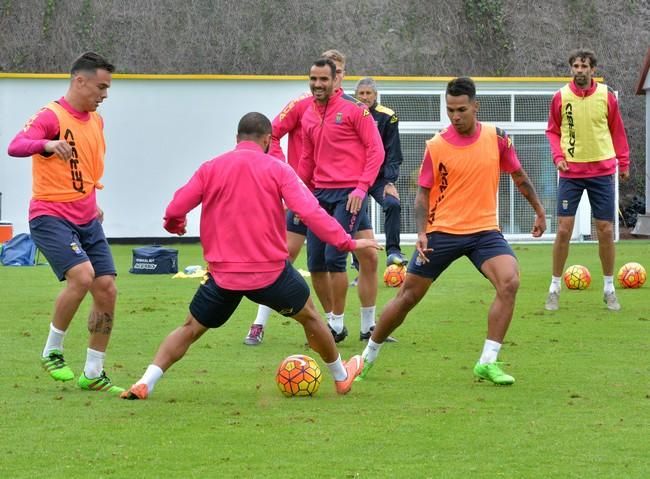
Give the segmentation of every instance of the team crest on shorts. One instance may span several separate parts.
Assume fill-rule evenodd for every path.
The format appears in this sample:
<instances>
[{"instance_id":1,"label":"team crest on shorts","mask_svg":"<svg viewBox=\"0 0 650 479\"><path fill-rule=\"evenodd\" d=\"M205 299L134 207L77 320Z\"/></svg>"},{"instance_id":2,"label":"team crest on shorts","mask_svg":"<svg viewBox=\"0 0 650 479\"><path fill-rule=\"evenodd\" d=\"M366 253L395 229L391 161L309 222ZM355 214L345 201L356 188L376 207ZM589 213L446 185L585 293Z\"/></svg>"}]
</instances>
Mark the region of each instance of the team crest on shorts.
<instances>
[{"instance_id":1,"label":"team crest on shorts","mask_svg":"<svg viewBox=\"0 0 650 479\"><path fill-rule=\"evenodd\" d=\"M76 255L80 255L82 254L82 250L81 249L76 242L69 243L72 250Z\"/></svg>"},{"instance_id":2,"label":"team crest on shorts","mask_svg":"<svg viewBox=\"0 0 650 479\"><path fill-rule=\"evenodd\" d=\"M416 256L415 263L418 266L422 266L424 263L424 261L420 255L419 254Z\"/></svg>"},{"instance_id":3,"label":"team crest on shorts","mask_svg":"<svg viewBox=\"0 0 650 479\"><path fill-rule=\"evenodd\" d=\"M562 200L562 209L564 210L568 210L568 200Z\"/></svg>"}]
</instances>

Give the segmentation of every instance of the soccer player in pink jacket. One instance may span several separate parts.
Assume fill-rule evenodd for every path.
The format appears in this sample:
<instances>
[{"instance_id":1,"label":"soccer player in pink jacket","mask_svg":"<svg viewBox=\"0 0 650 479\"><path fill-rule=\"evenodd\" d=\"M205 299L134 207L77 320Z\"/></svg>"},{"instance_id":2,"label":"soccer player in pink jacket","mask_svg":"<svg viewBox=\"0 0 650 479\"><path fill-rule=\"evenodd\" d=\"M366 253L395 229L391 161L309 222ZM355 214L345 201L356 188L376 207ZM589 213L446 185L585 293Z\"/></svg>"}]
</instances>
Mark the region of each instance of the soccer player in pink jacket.
<instances>
[{"instance_id":1,"label":"soccer player in pink jacket","mask_svg":"<svg viewBox=\"0 0 650 479\"><path fill-rule=\"evenodd\" d=\"M334 87L337 76L337 66L331 59L323 58L314 62L310 70L310 86L313 96L313 103L302 117L303 147L298 172L302 180L312 188L322 207L331 215L352 235L359 233L361 220L367 215L368 189L374 182L384 159L383 143L371 114L364 104ZM325 244L310 231L307 236L308 267L312 277L312 283L319 298L331 290L332 314L327 321L336 342L344 340L348 333L344 323L344 312L348 283L346 268L347 255ZM374 327L377 289L377 257L375 251L367 251L358 255L361 267L358 290L361 306L361 318L360 339ZM370 281L362 280L362 275L368 276Z\"/></svg>"},{"instance_id":2,"label":"soccer player in pink jacket","mask_svg":"<svg viewBox=\"0 0 650 479\"><path fill-rule=\"evenodd\" d=\"M272 139L268 153L288 163L296 171L302 151L303 136L302 131L302 117L313 104L313 94L309 93L292 100L283 109L272 121ZM377 292L377 256L375 251L367 249L362 252L362 261L358 280L359 284L358 291L361 307L361 315L360 340L367 340L375 321L375 307ZM293 211L287 210L287 242L290 258L292 262L296 259L300 252L307 236L307 227ZM272 310L264 305L260 305L255 319L243 343L250 346L256 346L262 343L266 326ZM346 56L337 50L327 50L321 54L321 58L327 58L333 61L336 67L333 89L337 90L342 88L342 82L345 75ZM329 323L332 318L332 294L331 289L316 291L322 307ZM374 239L369 215L365 214L359 220L359 225L354 237L361 238ZM286 158L280 146L280 140L286 135L288 137Z\"/></svg>"},{"instance_id":3,"label":"soccer player in pink jacket","mask_svg":"<svg viewBox=\"0 0 650 479\"><path fill-rule=\"evenodd\" d=\"M202 204L200 238L209 272L207 281L199 287L189 307L189 313L184 324L175 330L164 340L142 378L120 396L125 399L146 399L166 370L183 357L189 347L209 329L221 327L234 312L244 296L257 303L266 305L285 316L294 318L303 326L310 347L319 354L332 374L339 394L346 394L364 365L361 356L354 356L347 362L342 361L331 334L321 320L310 297L309 287L288 259L284 205L295 211L315 234L342 251L350 251L365 248L381 249L375 240L364 239L354 240L339 224L324 211L290 166L265 153L271 143L271 123L263 114L253 112L243 116L239 123L236 148L203 164L186 184L176 192L165 213L164 226L167 231L181 235L185 233L187 212ZM250 227L251 217L257 226L253 232Z\"/></svg>"}]
</instances>

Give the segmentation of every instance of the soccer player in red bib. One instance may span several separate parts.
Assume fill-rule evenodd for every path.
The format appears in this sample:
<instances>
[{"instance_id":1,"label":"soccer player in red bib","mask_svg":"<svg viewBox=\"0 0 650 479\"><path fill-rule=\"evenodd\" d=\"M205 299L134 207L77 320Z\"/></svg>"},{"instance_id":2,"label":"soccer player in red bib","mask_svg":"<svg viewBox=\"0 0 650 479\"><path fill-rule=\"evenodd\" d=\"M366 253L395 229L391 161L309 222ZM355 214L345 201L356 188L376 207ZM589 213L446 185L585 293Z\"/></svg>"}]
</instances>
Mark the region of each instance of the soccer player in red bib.
<instances>
[{"instance_id":1,"label":"soccer player in red bib","mask_svg":"<svg viewBox=\"0 0 650 479\"><path fill-rule=\"evenodd\" d=\"M545 211L526 173L522 168L510 139L504 131L491 125L477 121L478 104L474 82L470 78L460 77L448 83L446 91L447 114L452 124L428 141L421 167L415 204L415 219L418 235L416 246L417 254L411 258L404 283L395 298L386 305L363 353L365 364L361 379L366 377L388 335L404 321L407 315L422 299L432 284L445 269L458 258L466 256L474 265L494 286L496 294L487 314L487 334L480 357L474 368L474 373L478 378L502 385L514 384L514 378L503 371L496 359L512 318L519 281L519 272L516 257L500 231L497 218L497 201L499 178L502 171L509 173L519 191L536 211L531 236L540 237L546 229Z\"/></svg>"}]
</instances>

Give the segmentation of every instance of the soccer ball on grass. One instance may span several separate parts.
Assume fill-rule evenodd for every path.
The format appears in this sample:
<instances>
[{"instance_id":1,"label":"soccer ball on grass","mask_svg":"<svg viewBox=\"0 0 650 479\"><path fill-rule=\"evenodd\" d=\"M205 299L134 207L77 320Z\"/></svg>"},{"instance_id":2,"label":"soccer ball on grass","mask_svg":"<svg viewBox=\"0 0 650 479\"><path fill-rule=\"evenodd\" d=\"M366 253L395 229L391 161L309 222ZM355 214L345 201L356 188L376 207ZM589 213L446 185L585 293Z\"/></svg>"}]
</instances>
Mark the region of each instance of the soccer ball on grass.
<instances>
[{"instance_id":1,"label":"soccer ball on grass","mask_svg":"<svg viewBox=\"0 0 650 479\"><path fill-rule=\"evenodd\" d=\"M406 269L403 265L391 264L386 269L383 276L384 282L386 286L391 287L399 287L403 282L405 278L406 273Z\"/></svg>"},{"instance_id":2,"label":"soccer ball on grass","mask_svg":"<svg viewBox=\"0 0 650 479\"><path fill-rule=\"evenodd\" d=\"M322 378L322 374L318 363L312 358L306 355L297 354L289 356L282 361L276 373L276 382L280 391L287 397L298 396L312 396L318 391Z\"/></svg>"},{"instance_id":3,"label":"soccer ball on grass","mask_svg":"<svg viewBox=\"0 0 650 479\"><path fill-rule=\"evenodd\" d=\"M644 284L647 278L647 274L645 269L641 264L634 262L630 262L623 265L618 272L617 277L620 286L624 288L630 288L634 289L639 288Z\"/></svg>"},{"instance_id":4,"label":"soccer ball on grass","mask_svg":"<svg viewBox=\"0 0 650 479\"><path fill-rule=\"evenodd\" d=\"M567 268L564 274L564 282L568 289L575 290L583 290L589 287L591 280L591 276L589 270L585 266L579 265L572 265Z\"/></svg>"}]
</instances>

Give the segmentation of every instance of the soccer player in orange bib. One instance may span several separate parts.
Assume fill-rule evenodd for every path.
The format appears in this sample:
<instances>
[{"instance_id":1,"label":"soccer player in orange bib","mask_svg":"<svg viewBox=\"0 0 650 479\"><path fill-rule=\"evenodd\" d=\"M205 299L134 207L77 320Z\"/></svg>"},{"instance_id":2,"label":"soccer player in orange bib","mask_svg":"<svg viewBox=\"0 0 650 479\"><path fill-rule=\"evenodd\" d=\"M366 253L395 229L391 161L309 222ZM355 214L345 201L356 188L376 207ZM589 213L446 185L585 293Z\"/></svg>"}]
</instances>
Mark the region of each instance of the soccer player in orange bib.
<instances>
[{"instance_id":1,"label":"soccer player in orange bib","mask_svg":"<svg viewBox=\"0 0 650 479\"><path fill-rule=\"evenodd\" d=\"M474 373L478 378L502 385L514 384L514 378L503 371L496 360L512 318L519 281L518 263L513 251L500 232L497 219L497 199L500 171L508 172L519 190L536 212L531 236L540 237L546 229L545 211L526 173L522 168L510 139L504 131L491 125L477 121L478 104L474 82L470 78L460 77L448 83L446 91L447 113L452 124L428 141L420 171L419 186L415 202L415 219L418 235L416 245L417 254L411 258L404 283L395 298L386 305L362 355L365 364L360 379L366 377L387 337L403 322L409 312L419 303L438 276L456 259L466 255L474 265L494 285L496 296L488 311L487 336L479 359L474 368Z\"/></svg>"},{"instance_id":2,"label":"soccer player in orange bib","mask_svg":"<svg viewBox=\"0 0 650 479\"><path fill-rule=\"evenodd\" d=\"M70 86L65 96L48 104L32 117L8 146L9 156L22 157L32 156L33 194L29 209L29 225L32 238L60 281L67 281L56 301L48 338L43 351L41 361L44 368L56 381L68 381L74 379L74 373L64 360L63 344L66 331L84 297L89 291L94 301L88 320L89 341L85 366L77 381L79 388L117 394L124 390L112 384L104 371L105 352L112 332L117 291L115 284L116 271L111 252L102 227L103 213L96 202L96 190L104 187L99 183L103 173L105 147L102 118L96 111L101 102L107 98L114 66L96 53L88 52L77 59L72 66Z\"/></svg>"}]
</instances>

